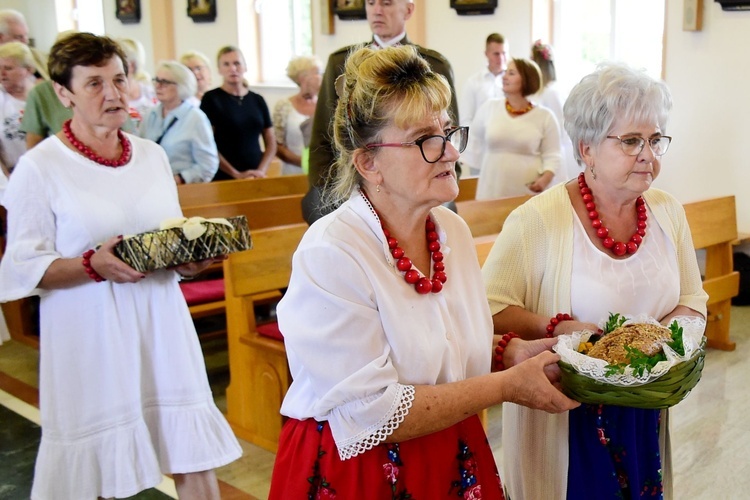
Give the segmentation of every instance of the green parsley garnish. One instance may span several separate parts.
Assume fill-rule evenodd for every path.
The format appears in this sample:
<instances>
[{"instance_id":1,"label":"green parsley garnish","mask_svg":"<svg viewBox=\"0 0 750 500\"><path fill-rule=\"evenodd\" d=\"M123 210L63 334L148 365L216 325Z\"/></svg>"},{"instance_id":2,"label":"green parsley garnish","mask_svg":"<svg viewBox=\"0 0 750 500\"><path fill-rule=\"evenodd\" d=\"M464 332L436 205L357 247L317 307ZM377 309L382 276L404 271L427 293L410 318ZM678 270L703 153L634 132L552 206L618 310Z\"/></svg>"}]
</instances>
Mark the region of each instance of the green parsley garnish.
<instances>
[{"instance_id":1,"label":"green parsley garnish","mask_svg":"<svg viewBox=\"0 0 750 500\"><path fill-rule=\"evenodd\" d=\"M650 373L653 368L658 362L667 360L666 354L662 351L652 356L648 356L640 350L626 345L625 349L629 355L629 364L623 364L607 365L605 375L608 376L624 373L625 366L631 366L635 376L640 377L645 373ZM684 357L683 330L675 320L669 325L672 341L666 344L680 355ZM611 314L604 331L610 332L606 328L614 324L620 327L625 320L618 319L619 314Z\"/></svg>"}]
</instances>

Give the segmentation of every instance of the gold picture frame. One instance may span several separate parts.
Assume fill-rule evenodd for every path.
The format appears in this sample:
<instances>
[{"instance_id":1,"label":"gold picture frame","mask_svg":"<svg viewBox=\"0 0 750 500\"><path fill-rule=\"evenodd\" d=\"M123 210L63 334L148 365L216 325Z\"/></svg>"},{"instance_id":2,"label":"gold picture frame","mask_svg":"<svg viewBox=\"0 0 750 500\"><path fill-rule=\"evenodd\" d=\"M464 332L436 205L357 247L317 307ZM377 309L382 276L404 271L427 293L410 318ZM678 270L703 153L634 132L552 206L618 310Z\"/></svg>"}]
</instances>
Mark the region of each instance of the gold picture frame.
<instances>
[{"instance_id":1,"label":"gold picture frame","mask_svg":"<svg viewBox=\"0 0 750 500\"><path fill-rule=\"evenodd\" d=\"M683 5L683 31L700 31L702 28L703 6L703 0L684 0Z\"/></svg>"}]
</instances>

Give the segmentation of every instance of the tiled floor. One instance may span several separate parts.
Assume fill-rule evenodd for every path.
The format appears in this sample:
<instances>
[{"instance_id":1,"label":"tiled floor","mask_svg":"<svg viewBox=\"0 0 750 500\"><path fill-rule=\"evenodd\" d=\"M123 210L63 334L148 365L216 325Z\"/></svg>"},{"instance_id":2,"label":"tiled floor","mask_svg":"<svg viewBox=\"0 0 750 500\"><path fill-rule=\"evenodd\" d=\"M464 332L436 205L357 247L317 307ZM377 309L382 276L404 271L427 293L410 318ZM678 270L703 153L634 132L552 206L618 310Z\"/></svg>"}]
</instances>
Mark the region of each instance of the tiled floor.
<instances>
[{"instance_id":1,"label":"tiled floor","mask_svg":"<svg viewBox=\"0 0 750 500\"><path fill-rule=\"evenodd\" d=\"M750 307L734 307L732 311L732 338L737 344L737 350L730 352L709 350L702 380L688 398L671 410L673 465L675 473L675 499L707 500L747 498L750 484L750 363L747 358L750 353ZM244 457L216 472L223 485L223 499L267 499L268 490L274 455L243 441ZM11 341L0 346L0 388L14 396L34 405L38 354L35 350ZM219 342L204 345L208 369L218 406L223 409L225 405L223 390L228 379L225 352ZM489 414L489 437L499 463L501 458L500 430L501 426L501 410L493 407ZM12 481L28 481L29 476L17 475L12 479L7 476L8 467L0 467L0 498L25 498L4 495L3 485ZM5 398L0 397L0 404L6 404Z\"/></svg>"}]
</instances>

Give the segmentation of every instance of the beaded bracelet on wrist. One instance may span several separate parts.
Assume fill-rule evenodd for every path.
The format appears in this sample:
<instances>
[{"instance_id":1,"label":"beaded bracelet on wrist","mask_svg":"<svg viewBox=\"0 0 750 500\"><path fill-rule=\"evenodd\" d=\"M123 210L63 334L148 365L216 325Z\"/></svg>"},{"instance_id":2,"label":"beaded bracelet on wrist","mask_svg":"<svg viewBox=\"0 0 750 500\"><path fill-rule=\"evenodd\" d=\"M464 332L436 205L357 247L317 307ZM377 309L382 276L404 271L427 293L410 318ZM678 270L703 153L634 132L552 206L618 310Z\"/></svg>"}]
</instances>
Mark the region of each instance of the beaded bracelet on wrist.
<instances>
[{"instance_id":1,"label":"beaded bracelet on wrist","mask_svg":"<svg viewBox=\"0 0 750 500\"><path fill-rule=\"evenodd\" d=\"M513 332L509 332L504 334L498 342L495 350L495 354L494 358L496 371L501 371L505 369L503 358L504 353L505 349L509 343L513 338L520 338L520 336Z\"/></svg>"},{"instance_id":2,"label":"beaded bracelet on wrist","mask_svg":"<svg viewBox=\"0 0 750 500\"><path fill-rule=\"evenodd\" d=\"M104 278L95 271L91 265L90 259L96 251L93 249L88 249L82 256L82 263L85 270L87 274L90 278L96 282L106 281L106 279Z\"/></svg>"},{"instance_id":3,"label":"beaded bracelet on wrist","mask_svg":"<svg viewBox=\"0 0 750 500\"><path fill-rule=\"evenodd\" d=\"M553 337L555 328L560 322L564 321L568 321L574 319L569 314L565 313L558 313L557 315L551 318L549 323L546 327L546 337L549 338Z\"/></svg>"}]
</instances>

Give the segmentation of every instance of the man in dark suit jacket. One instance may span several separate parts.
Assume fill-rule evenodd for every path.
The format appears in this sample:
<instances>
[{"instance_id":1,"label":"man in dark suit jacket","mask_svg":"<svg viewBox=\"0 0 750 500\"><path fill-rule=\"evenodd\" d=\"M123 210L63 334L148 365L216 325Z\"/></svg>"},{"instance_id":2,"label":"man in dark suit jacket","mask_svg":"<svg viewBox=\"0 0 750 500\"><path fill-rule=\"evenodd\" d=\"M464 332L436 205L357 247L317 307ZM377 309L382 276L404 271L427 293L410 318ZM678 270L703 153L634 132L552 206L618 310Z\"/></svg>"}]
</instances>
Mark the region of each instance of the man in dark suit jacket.
<instances>
[{"instance_id":1,"label":"man in dark suit jacket","mask_svg":"<svg viewBox=\"0 0 750 500\"><path fill-rule=\"evenodd\" d=\"M334 165L335 159L332 142L331 127L335 109L338 99L335 88L335 81L343 72L347 57L353 46L346 46L331 54L324 75L313 120L309 157L309 173L310 189L303 202L303 213L307 222L311 224L326 213L319 206L321 189L325 184ZM405 27L406 22L412 15L415 7L412 0L366 0L366 14L373 36L371 43L372 48L382 48L399 44L412 44L406 36ZM430 65L433 71L442 75L447 79L452 91L450 113L454 124L458 124L458 109L452 69L449 63L439 52L417 46L419 53Z\"/></svg>"}]
</instances>

